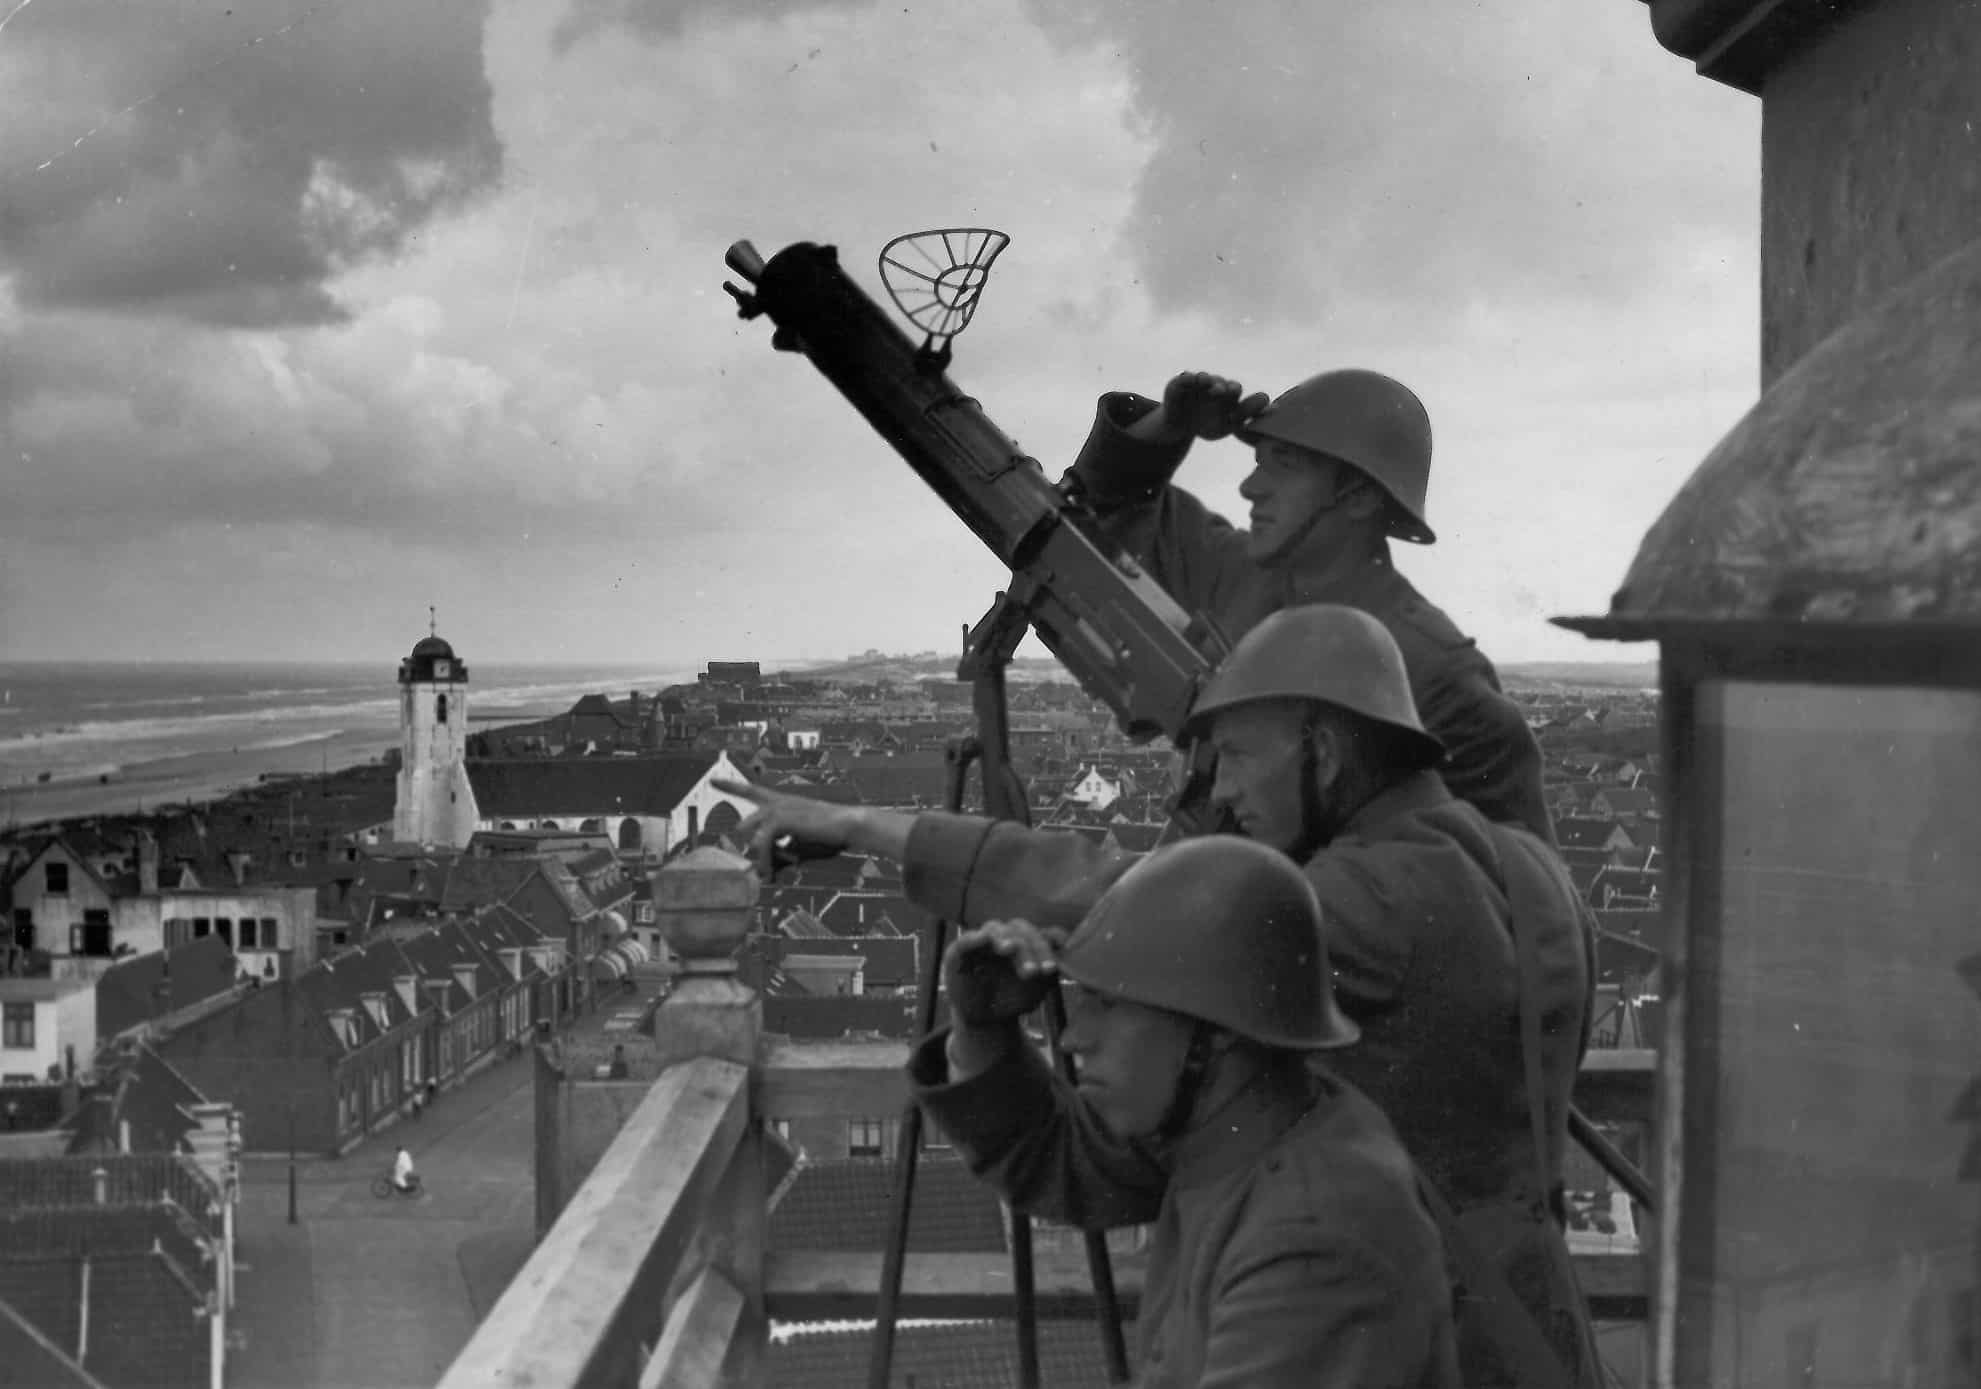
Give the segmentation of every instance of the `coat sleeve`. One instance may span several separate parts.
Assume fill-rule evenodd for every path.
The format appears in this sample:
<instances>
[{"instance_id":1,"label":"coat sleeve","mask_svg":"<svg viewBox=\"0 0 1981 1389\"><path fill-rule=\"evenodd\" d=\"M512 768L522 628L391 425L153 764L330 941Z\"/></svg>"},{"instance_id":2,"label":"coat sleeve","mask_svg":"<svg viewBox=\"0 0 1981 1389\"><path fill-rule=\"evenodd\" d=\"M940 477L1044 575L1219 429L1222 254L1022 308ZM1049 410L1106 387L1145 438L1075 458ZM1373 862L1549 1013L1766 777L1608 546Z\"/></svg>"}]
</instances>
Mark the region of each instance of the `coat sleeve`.
<instances>
[{"instance_id":1,"label":"coat sleeve","mask_svg":"<svg viewBox=\"0 0 1981 1389\"><path fill-rule=\"evenodd\" d=\"M1029 1040L979 1074L962 1081L950 1081L946 1053L949 1031L943 1028L923 1041L911 1055L908 1070L912 1097L963 1156L972 1173L998 1190L1016 1209L1091 1231L1149 1222L1158 1216L1167 1178L1153 1155L1139 1145L1112 1137L1070 1086L1056 1076Z\"/></svg>"},{"instance_id":2,"label":"coat sleeve","mask_svg":"<svg viewBox=\"0 0 1981 1389\"><path fill-rule=\"evenodd\" d=\"M1303 1389L1307 1386L1353 1386L1357 1389L1418 1389L1427 1383L1457 1383L1447 1310L1438 1299L1400 1281L1382 1256L1337 1238L1314 1238L1304 1248L1294 1241L1251 1260L1223 1281L1213 1303L1200 1389Z\"/></svg>"},{"instance_id":3,"label":"coat sleeve","mask_svg":"<svg viewBox=\"0 0 1981 1389\"><path fill-rule=\"evenodd\" d=\"M1101 396L1092 430L1069 473L1081 495L1093 510L1101 543L1132 555L1187 611L1217 616L1239 601L1239 589L1257 582L1242 533L1187 491L1170 485L1190 445L1158 445L1131 438L1125 428L1154 408L1156 402L1137 395L1118 393Z\"/></svg>"},{"instance_id":4,"label":"coat sleeve","mask_svg":"<svg viewBox=\"0 0 1981 1389\"><path fill-rule=\"evenodd\" d=\"M1109 851L1076 833L1030 829L1005 821L937 812L918 815L909 836L903 867L904 892L913 903L940 916L972 927L993 919L1022 918L1040 926L1075 927L1107 887L1136 861L1136 856Z\"/></svg>"}]
</instances>

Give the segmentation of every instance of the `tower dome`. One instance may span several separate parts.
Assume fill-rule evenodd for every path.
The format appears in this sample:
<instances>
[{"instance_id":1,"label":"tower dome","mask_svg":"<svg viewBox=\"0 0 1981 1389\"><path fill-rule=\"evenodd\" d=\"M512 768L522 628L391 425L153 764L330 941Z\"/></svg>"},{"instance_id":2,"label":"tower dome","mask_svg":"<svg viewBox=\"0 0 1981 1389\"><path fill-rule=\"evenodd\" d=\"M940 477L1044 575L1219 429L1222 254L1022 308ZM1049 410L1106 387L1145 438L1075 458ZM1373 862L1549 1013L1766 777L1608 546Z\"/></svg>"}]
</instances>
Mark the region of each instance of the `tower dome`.
<instances>
[{"instance_id":1,"label":"tower dome","mask_svg":"<svg viewBox=\"0 0 1981 1389\"><path fill-rule=\"evenodd\" d=\"M399 675L400 683L458 682L467 680L468 672L465 664L459 661L449 643L436 635L430 635L416 643L409 656L402 661Z\"/></svg>"}]
</instances>

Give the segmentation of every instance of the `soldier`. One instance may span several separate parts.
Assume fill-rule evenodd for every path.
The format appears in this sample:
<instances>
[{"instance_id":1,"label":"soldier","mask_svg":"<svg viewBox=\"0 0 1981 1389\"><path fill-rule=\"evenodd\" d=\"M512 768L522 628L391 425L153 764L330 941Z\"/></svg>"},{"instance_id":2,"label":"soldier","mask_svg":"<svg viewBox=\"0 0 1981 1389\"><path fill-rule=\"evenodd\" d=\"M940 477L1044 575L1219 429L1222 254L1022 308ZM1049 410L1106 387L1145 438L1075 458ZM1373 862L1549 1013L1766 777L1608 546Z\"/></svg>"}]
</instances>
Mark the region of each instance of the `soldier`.
<instances>
[{"instance_id":1,"label":"soldier","mask_svg":"<svg viewBox=\"0 0 1981 1389\"><path fill-rule=\"evenodd\" d=\"M1470 1273L1458 1326L1466 1385L1545 1384L1530 1353L1538 1346L1569 1383L1600 1385L1590 1328L1566 1247L1561 1179L1569 1100L1587 1038L1592 952L1588 918L1556 853L1520 825L1497 825L1452 793L1436 772L1444 750L1419 719L1396 640L1369 613L1339 605L1313 605L1276 612L1246 634L1204 688L1194 713L1219 756L1213 798L1244 835L1302 864L1327 920L1336 1000L1363 1033L1359 1045L1332 1055L1334 1069L1378 1104L1452 1213L1445 1235L1456 1253L1477 1250L1490 1270ZM924 908L965 925L1012 917L1061 928L1073 926L1133 860L1072 835L965 816L835 806L726 782L719 787L761 807L736 832L762 856L786 835L822 847L884 854L903 863L906 893Z\"/></svg>"},{"instance_id":2,"label":"soldier","mask_svg":"<svg viewBox=\"0 0 1981 1389\"><path fill-rule=\"evenodd\" d=\"M1289 860L1260 846L1229 837L1188 840L1156 851L1109 888L1071 937L1015 919L961 933L944 955L944 973L953 1029L924 1039L908 1065L914 1097L981 1176L1017 1208L1091 1230L1134 1224L1154 1225L1136 1334L1139 1385L1384 1386L1413 1389L1459 1385L1450 1292L1438 1230L1419 1199L1412 1165L1389 1123L1364 1096L1309 1061L1355 1041L1356 1031L1333 1006L1321 914L1313 889ZM1057 975L1073 985L1062 1044L1077 1066L1077 1087L1055 1075L1020 1026Z\"/></svg>"},{"instance_id":3,"label":"soldier","mask_svg":"<svg viewBox=\"0 0 1981 1389\"><path fill-rule=\"evenodd\" d=\"M1540 750L1518 707L1503 693L1496 670L1474 643L1392 566L1388 541L1435 542L1424 515L1433 440L1425 408L1406 386L1370 370L1339 370L1312 377L1267 403L1263 393L1242 398L1239 383L1205 373L1185 372L1170 380L1160 403L1127 392L1102 395L1090 436L1068 475L1069 490L1093 509L1102 538L1133 553L1187 610L1209 614L1232 641L1281 608L1319 602L1353 605L1382 619L1401 647L1419 715L1450 752L1442 774L1455 795L1478 806L1493 821L1521 823L1551 844L1554 836L1542 793ZM1170 480L1194 440L1234 435L1255 448L1256 466L1239 488L1250 507L1249 530L1239 531Z\"/></svg>"}]
</instances>

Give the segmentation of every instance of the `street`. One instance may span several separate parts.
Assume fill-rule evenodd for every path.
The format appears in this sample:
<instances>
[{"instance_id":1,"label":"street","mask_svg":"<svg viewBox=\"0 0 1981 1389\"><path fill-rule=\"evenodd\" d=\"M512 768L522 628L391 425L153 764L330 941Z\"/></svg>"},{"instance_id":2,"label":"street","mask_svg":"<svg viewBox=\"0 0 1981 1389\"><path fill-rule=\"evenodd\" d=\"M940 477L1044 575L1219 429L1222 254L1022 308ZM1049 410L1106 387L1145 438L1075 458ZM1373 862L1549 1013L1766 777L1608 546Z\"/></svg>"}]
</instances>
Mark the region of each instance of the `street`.
<instances>
[{"instance_id":1,"label":"street","mask_svg":"<svg viewBox=\"0 0 1981 1389\"><path fill-rule=\"evenodd\" d=\"M247 1160L236 1224L240 1271L227 1383L237 1389L426 1389L435 1384L533 1245L532 1062L527 1056L501 1061L446 1093L419 1119L404 1119L337 1160L312 1159L299 1164L298 1225L287 1224L287 1162L277 1157ZM413 1156L425 1188L418 1197L375 1198L370 1187L403 1141Z\"/></svg>"}]
</instances>

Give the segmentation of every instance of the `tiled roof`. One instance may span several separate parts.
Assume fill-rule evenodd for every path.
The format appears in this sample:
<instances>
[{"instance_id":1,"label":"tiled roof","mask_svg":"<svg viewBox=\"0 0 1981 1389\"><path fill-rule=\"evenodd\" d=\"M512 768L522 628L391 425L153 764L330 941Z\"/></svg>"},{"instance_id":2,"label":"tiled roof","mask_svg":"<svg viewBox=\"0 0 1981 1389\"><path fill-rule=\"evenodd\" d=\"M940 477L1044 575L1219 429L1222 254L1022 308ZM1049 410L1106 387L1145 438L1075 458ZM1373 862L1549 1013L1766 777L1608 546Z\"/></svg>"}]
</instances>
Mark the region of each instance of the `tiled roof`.
<instances>
[{"instance_id":1,"label":"tiled roof","mask_svg":"<svg viewBox=\"0 0 1981 1389\"><path fill-rule=\"evenodd\" d=\"M1002 1321L931 1326L910 1324L896 1329L890 1383L893 1389L1008 1389L1019 1382L1015 1323ZM872 1350L871 1330L800 1330L768 1346L766 1364L769 1389L865 1389ZM1104 1389L1108 1382L1097 1327L1084 1319L1044 1318L1038 1324L1040 1382L1055 1389Z\"/></svg>"},{"instance_id":2,"label":"tiled roof","mask_svg":"<svg viewBox=\"0 0 1981 1389\"><path fill-rule=\"evenodd\" d=\"M864 960L863 973L867 988L915 985L918 979L919 940L913 936L830 936L823 938L792 939L785 937L758 935L750 938L748 947L762 955L767 964L776 964L793 954L859 956Z\"/></svg>"},{"instance_id":3,"label":"tiled roof","mask_svg":"<svg viewBox=\"0 0 1981 1389\"><path fill-rule=\"evenodd\" d=\"M805 1165L771 1215L767 1246L775 1250L878 1251L885 1247L891 1212L894 1164L886 1159L837 1159ZM1002 1252L1007 1248L1001 1207L993 1190L973 1177L961 1161L924 1156L918 1170L907 1245L911 1252Z\"/></svg>"},{"instance_id":4,"label":"tiled roof","mask_svg":"<svg viewBox=\"0 0 1981 1389\"><path fill-rule=\"evenodd\" d=\"M852 782L844 781L820 783L807 778L789 777L768 783L775 789L823 802L837 804L864 804L860 787Z\"/></svg>"},{"instance_id":5,"label":"tiled roof","mask_svg":"<svg viewBox=\"0 0 1981 1389\"><path fill-rule=\"evenodd\" d=\"M182 1280L183 1272L169 1256L150 1254L89 1257L89 1346L83 1365L115 1389L205 1389L209 1382L210 1333L206 1321L195 1313L205 1300ZM62 1259L43 1264L44 1276L74 1278L73 1286L80 1287L80 1259Z\"/></svg>"},{"instance_id":6,"label":"tiled roof","mask_svg":"<svg viewBox=\"0 0 1981 1389\"><path fill-rule=\"evenodd\" d=\"M206 1102L206 1097L177 1070L150 1047L141 1044L116 1061L91 1103L82 1107L70 1147L71 1154L118 1151L121 1127L127 1125L130 1150L136 1153L176 1154L185 1135L195 1127L186 1107Z\"/></svg>"},{"instance_id":7,"label":"tiled roof","mask_svg":"<svg viewBox=\"0 0 1981 1389\"><path fill-rule=\"evenodd\" d=\"M486 759L469 761L466 765L478 808L484 816L599 814L668 815L716 762L715 752L695 751L632 757L564 759Z\"/></svg>"},{"instance_id":8,"label":"tiled roof","mask_svg":"<svg viewBox=\"0 0 1981 1389\"><path fill-rule=\"evenodd\" d=\"M1109 832L1119 850L1131 853L1145 853L1154 849L1158 840L1166 827L1161 824L1118 824L1110 827Z\"/></svg>"},{"instance_id":9,"label":"tiled roof","mask_svg":"<svg viewBox=\"0 0 1981 1389\"><path fill-rule=\"evenodd\" d=\"M76 1364L64 1348L4 1299L0 1297L0 1365L6 1365L10 1383L42 1389L108 1389L102 1382Z\"/></svg>"},{"instance_id":10,"label":"tiled roof","mask_svg":"<svg viewBox=\"0 0 1981 1389\"><path fill-rule=\"evenodd\" d=\"M110 1205L150 1205L168 1199L202 1220L211 1216L218 1195L204 1177L184 1159L164 1154L104 1154L72 1157L27 1159L0 1159L0 1210L33 1207L75 1207L95 1204L94 1172L100 1168L105 1171L107 1200Z\"/></svg>"},{"instance_id":11,"label":"tiled roof","mask_svg":"<svg viewBox=\"0 0 1981 1389\"><path fill-rule=\"evenodd\" d=\"M537 871L537 861L531 858L478 858L464 855L452 861L438 899L442 911L469 911L504 901Z\"/></svg>"},{"instance_id":12,"label":"tiled roof","mask_svg":"<svg viewBox=\"0 0 1981 1389\"><path fill-rule=\"evenodd\" d=\"M896 759L862 760L841 773L845 780L856 787L865 803L872 805L932 808L944 808L947 804L948 772L943 766L928 766L905 763L896 766ZM965 807L981 802L973 780Z\"/></svg>"},{"instance_id":13,"label":"tiled roof","mask_svg":"<svg viewBox=\"0 0 1981 1389\"><path fill-rule=\"evenodd\" d=\"M63 1208L25 1208L0 1210L0 1258L149 1252L156 1244L210 1285L209 1263L201 1242L207 1237L199 1226L173 1204L163 1202L144 1206L83 1206Z\"/></svg>"},{"instance_id":14,"label":"tiled roof","mask_svg":"<svg viewBox=\"0 0 1981 1389\"><path fill-rule=\"evenodd\" d=\"M107 1038L136 1025L230 991L237 982L237 959L225 940L214 934L169 949L144 953L118 963L99 976L96 986L98 1036Z\"/></svg>"},{"instance_id":15,"label":"tiled roof","mask_svg":"<svg viewBox=\"0 0 1981 1389\"><path fill-rule=\"evenodd\" d=\"M1622 830L1627 838L1629 832L1615 822L1589 817L1566 816L1555 819L1554 826L1558 842L1565 848L1577 847L1592 848L1604 846L1617 831Z\"/></svg>"},{"instance_id":16,"label":"tiled roof","mask_svg":"<svg viewBox=\"0 0 1981 1389\"><path fill-rule=\"evenodd\" d=\"M845 936L912 933L927 915L900 896L891 894L846 891L837 894L812 913L836 934Z\"/></svg>"}]
</instances>

